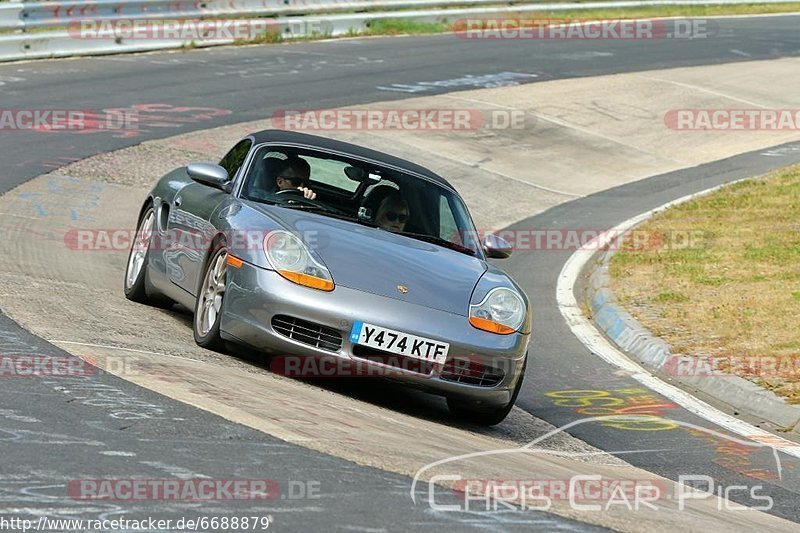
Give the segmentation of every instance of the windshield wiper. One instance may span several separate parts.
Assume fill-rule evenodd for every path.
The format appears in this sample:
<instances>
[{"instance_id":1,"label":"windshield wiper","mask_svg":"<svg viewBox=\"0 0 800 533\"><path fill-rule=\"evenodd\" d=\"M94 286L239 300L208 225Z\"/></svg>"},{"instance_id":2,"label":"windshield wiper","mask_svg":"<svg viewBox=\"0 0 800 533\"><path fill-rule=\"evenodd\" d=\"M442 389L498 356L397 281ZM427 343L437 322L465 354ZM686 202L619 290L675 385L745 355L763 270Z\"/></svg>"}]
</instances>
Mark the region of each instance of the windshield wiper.
<instances>
[{"instance_id":1,"label":"windshield wiper","mask_svg":"<svg viewBox=\"0 0 800 533\"><path fill-rule=\"evenodd\" d=\"M400 235L435 244L460 252L472 256L476 256L476 251L458 244L439 237L427 234L422 234L402 231L400 232L394 232Z\"/></svg>"}]
</instances>

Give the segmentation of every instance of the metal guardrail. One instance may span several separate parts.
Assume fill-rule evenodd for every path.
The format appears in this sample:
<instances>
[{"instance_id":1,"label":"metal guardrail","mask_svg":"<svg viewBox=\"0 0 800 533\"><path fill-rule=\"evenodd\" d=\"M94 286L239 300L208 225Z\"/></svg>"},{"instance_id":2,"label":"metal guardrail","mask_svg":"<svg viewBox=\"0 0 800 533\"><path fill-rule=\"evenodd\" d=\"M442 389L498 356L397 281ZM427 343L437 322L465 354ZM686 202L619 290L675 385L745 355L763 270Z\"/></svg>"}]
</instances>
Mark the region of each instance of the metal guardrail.
<instances>
[{"instance_id":1,"label":"metal guardrail","mask_svg":"<svg viewBox=\"0 0 800 533\"><path fill-rule=\"evenodd\" d=\"M184 18L188 19L256 15L301 15L342 11L359 11L381 9L404 9L442 7L450 5L497 4L503 0L264 0L212 0L183 2L172 0L96 0L92 2L69 0L67 1L15 2L7 4L0 3L0 29L19 28L23 29L62 27L72 22L90 19L117 20Z\"/></svg>"},{"instance_id":2,"label":"metal guardrail","mask_svg":"<svg viewBox=\"0 0 800 533\"><path fill-rule=\"evenodd\" d=\"M799 0L618 0L575 3L531 3L512 5L496 5L498 0L216 0L184 2L161 0L97 0L93 2L66 1L58 2L0 2L0 28L21 30L65 26L88 20L114 20L149 19L154 20L197 19L302 12L303 16L268 18L271 32L279 30L283 38L290 39L315 35L340 36L368 30L374 21L400 18L423 22L453 22L461 18L509 14L513 15L545 11L681 5L709 5L761 3L791 3ZM69 30L0 34L0 61L119 53L181 48L187 45L208 46L234 43L233 39L200 39L189 42L177 40L78 39ZM423 6L429 9L391 11L319 14L325 12L381 7L407 8ZM488 6L431 9L435 6L463 5L472 3Z\"/></svg>"},{"instance_id":3,"label":"metal guardrail","mask_svg":"<svg viewBox=\"0 0 800 533\"><path fill-rule=\"evenodd\" d=\"M24 22L21 15L24 8L24 4L20 2L0 3L0 29L24 29Z\"/></svg>"}]
</instances>

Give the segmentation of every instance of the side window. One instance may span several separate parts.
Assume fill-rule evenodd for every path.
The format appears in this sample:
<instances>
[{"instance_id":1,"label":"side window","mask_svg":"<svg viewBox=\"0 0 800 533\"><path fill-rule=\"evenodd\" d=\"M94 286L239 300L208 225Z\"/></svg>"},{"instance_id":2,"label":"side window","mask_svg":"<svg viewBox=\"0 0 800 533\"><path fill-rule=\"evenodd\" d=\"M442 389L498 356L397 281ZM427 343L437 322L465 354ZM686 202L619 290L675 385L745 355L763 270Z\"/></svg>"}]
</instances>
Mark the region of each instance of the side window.
<instances>
[{"instance_id":1,"label":"side window","mask_svg":"<svg viewBox=\"0 0 800 533\"><path fill-rule=\"evenodd\" d=\"M440 196L439 217L440 222L439 229L439 237L452 242L460 242L459 229L447 198L443 195Z\"/></svg>"},{"instance_id":2,"label":"side window","mask_svg":"<svg viewBox=\"0 0 800 533\"><path fill-rule=\"evenodd\" d=\"M245 139L234 146L220 162L219 165L226 169L230 178L233 179L240 168L241 168L252 145L252 141L249 139Z\"/></svg>"}]
</instances>

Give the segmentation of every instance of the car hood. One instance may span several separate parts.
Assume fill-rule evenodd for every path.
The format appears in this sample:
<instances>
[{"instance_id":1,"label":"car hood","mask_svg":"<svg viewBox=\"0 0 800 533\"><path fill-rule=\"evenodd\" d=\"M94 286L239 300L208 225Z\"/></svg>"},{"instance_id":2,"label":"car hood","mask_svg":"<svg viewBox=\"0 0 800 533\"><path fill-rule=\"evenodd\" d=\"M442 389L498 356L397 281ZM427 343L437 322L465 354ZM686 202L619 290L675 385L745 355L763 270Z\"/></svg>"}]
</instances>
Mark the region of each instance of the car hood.
<instances>
[{"instance_id":1,"label":"car hood","mask_svg":"<svg viewBox=\"0 0 800 533\"><path fill-rule=\"evenodd\" d=\"M439 246L395 234L391 232L317 214L265 205L252 205L298 236L321 258L332 274L335 284L456 314L467 316L473 289L488 267L481 259Z\"/></svg>"}]
</instances>

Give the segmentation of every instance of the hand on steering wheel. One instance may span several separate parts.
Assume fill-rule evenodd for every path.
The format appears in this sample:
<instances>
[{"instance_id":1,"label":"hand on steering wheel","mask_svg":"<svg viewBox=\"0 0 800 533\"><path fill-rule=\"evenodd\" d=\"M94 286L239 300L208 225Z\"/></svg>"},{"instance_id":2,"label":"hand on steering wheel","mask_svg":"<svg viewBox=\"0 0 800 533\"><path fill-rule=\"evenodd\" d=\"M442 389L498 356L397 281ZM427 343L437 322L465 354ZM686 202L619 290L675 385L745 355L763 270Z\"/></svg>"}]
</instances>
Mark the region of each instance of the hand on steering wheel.
<instances>
[{"instance_id":1,"label":"hand on steering wheel","mask_svg":"<svg viewBox=\"0 0 800 533\"><path fill-rule=\"evenodd\" d=\"M307 188L297 187L299 188L277 190L274 195L298 196L298 198L292 198L289 202L295 203L295 202L307 205L318 205L318 201L315 201L316 195L313 191Z\"/></svg>"},{"instance_id":2,"label":"hand on steering wheel","mask_svg":"<svg viewBox=\"0 0 800 533\"><path fill-rule=\"evenodd\" d=\"M316 200L316 193L309 188L300 186L294 189L286 189L278 190L275 194L289 193L302 194L305 199L312 200Z\"/></svg>"}]
</instances>

